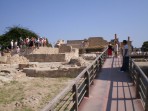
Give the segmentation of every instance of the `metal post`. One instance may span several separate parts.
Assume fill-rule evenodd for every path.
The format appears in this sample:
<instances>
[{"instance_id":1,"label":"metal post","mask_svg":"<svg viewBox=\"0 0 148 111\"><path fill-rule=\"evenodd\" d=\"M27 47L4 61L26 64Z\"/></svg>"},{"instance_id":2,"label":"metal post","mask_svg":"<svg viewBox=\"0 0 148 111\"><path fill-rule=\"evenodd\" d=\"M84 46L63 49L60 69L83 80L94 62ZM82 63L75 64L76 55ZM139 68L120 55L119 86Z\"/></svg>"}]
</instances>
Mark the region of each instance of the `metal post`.
<instances>
[{"instance_id":1,"label":"metal post","mask_svg":"<svg viewBox=\"0 0 148 111\"><path fill-rule=\"evenodd\" d=\"M86 92L85 97L89 97L89 90L90 86L89 88L90 80L90 75L88 71L85 73L86 81L85 80L86 84Z\"/></svg>"},{"instance_id":2,"label":"metal post","mask_svg":"<svg viewBox=\"0 0 148 111\"><path fill-rule=\"evenodd\" d=\"M94 81L93 81L95 77L96 73L95 75L95 68L93 64L93 77L92 84L90 85L94 85Z\"/></svg>"},{"instance_id":3,"label":"metal post","mask_svg":"<svg viewBox=\"0 0 148 111\"><path fill-rule=\"evenodd\" d=\"M74 107L75 111L78 111L78 92L77 85L75 83L73 86L73 92L75 93L73 97L73 101L75 102Z\"/></svg>"},{"instance_id":4,"label":"metal post","mask_svg":"<svg viewBox=\"0 0 148 111\"><path fill-rule=\"evenodd\" d=\"M99 61L99 67L101 70L102 64L102 60L100 56Z\"/></svg>"},{"instance_id":5,"label":"metal post","mask_svg":"<svg viewBox=\"0 0 148 111\"><path fill-rule=\"evenodd\" d=\"M136 98L140 98L139 90L139 86L140 82L139 79L140 75L137 71L136 76L136 87L135 85L136 89Z\"/></svg>"},{"instance_id":6,"label":"metal post","mask_svg":"<svg viewBox=\"0 0 148 111\"><path fill-rule=\"evenodd\" d=\"M132 78L132 59L130 57L129 69L129 73L131 78Z\"/></svg>"}]
</instances>

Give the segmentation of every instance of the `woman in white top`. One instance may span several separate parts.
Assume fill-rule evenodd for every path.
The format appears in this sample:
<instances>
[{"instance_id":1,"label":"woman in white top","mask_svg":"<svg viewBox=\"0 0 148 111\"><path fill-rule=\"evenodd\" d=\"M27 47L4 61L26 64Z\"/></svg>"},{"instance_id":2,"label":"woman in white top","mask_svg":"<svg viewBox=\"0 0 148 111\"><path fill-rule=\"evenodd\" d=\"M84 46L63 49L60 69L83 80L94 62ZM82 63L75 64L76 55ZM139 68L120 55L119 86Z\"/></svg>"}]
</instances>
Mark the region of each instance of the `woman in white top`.
<instances>
[{"instance_id":1,"label":"woman in white top","mask_svg":"<svg viewBox=\"0 0 148 111\"><path fill-rule=\"evenodd\" d=\"M115 42L114 48L115 56L116 57L118 57L118 45L116 41Z\"/></svg>"}]
</instances>

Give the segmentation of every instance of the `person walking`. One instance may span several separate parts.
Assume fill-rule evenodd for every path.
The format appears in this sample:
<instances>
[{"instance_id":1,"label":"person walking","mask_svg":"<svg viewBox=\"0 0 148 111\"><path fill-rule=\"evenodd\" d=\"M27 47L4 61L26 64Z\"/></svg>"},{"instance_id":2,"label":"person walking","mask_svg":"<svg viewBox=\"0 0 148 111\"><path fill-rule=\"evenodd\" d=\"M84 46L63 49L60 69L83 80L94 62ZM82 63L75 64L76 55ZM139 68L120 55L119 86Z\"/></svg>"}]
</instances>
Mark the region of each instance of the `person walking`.
<instances>
[{"instance_id":1,"label":"person walking","mask_svg":"<svg viewBox=\"0 0 148 111\"><path fill-rule=\"evenodd\" d=\"M13 48L14 44L13 41L12 39L10 45L11 43L11 51L14 47Z\"/></svg>"},{"instance_id":2,"label":"person walking","mask_svg":"<svg viewBox=\"0 0 148 111\"><path fill-rule=\"evenodd\" d=\"M114 49L114 53L116 58L118 57L118 46L119 48L117 41L115 41Z\"/></svg>"},{"instance_id":3,"label":"person walking","mask_svg":"<svg viewBox=\"0 0 148 111\"><path fill-rule=\"evenodd\" d=\"M120 70L120 71L124 72L129 70L129 54L128 45L126 40L123 40L123 46L124 44L123 49L123 61L122 66Z\"/></svg>"},{"instance_id":4,"label":"person walking","mask_svg":"<svg viewBox=\"0 0 148 111\"><path fill-rule=\"evenodd\" d=\"M110 42L109 41L108 50L108 57L112 57L112 46Z\"/></svg>"}]
</instances>

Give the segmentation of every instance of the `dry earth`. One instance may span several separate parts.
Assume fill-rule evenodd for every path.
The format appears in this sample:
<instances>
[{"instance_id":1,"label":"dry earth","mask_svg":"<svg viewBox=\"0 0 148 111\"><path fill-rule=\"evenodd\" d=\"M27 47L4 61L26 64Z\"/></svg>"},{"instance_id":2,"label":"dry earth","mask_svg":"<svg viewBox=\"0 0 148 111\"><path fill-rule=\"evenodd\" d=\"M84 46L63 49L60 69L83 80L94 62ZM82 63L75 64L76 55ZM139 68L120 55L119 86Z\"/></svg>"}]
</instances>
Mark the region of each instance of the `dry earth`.
<instances>
[{"instance_id":1,"label":"dry earth","mask_svg":"<svg viewBox=\"0 0 148 111\"><path fill-rule=\"evenodd\" d=\"M72 81L72 79L68 78L41 78L27 77L26 74L14 67L18 66L16 65L6 65L1 64L0 75L0 111L37 111L43 108L49 101L50 100L56 96L68 83Z\"/></svg>"},{"instance_id":2,"label":"dry earth","mask_svg":"<svg viewBox=\"0 0 148 111\"><path fill-rule=\"evenodd\" d=\"M24 63L28 64L29 62L25 57L17 55L9 56L8 55L7 61L8 59L7 64L0 64L0 111L39 111L51 100L70 83L73 79L71 78L54 78L36 77L27 77L25 73L18 69L18 64ZM45 68L47 67L51 69L57 69L60 67L71 67L88 66L88 64L92 61L87 61L83 59L83 58L88 59L92 60L96 57L90 57L89 55L85 55L82 57L76 58L72 58L69 62L69 63L43 63L37 63L37 68Z\"/></svg>"}]
</instances>

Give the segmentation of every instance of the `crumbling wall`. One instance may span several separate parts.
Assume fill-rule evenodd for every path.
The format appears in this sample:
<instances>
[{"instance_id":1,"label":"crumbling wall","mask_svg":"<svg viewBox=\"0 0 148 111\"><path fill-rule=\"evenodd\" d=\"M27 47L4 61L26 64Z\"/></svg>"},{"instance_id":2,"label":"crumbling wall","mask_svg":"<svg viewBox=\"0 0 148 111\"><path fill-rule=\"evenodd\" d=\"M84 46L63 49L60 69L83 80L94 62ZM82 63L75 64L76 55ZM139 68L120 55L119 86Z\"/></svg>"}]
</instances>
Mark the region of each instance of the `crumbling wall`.
<instances>
[{"instance_id":1,"label":"crumbling wall","mask_svg":"<svg viewBox=\"0 0 148 111\"><path fill-rule=\"evenodd\" d=\"M23 70L26 74L27 76L34 77L69 77L73 78L77 77L80 72L84 69L84 67L82 68L65 68L56 70L46 69L47 70L43 69L37 69L31 68L33 69L29 68L24 68Z\"/></svg>"},{"instance_id":2,"label":"crumbling wall","mask_svg":"<svg viewBox=\"0 0 148 111\"><path fill-rule=\"evenodd\" d=\"M55 48L47 47L39 47L39 49L34 49L32 53L33 54L58 54L59 52L59 48Z\"/></svg>"},{"instance_id":3,"label":"crumbling wall","mask_svg":"<svg viewBox=\"0 0 148 111\"><path fill-rule=\"evenodd\" d=\"M73 50L69 53L65 53L65 59L68 63L69 62L71 58L75 57L79 57L79 50L77 48L73 48L75 49L71 49Z\"/></svg>"},{"instance_id":4,"label":"crumbling wall","mask_svg":"<svg viewBox=\"0 0 148 111\"><path fill-rule=\"evenodd\" d=\"M108 44L106 40L103 39L103 37L91 37L88 39L89 45L89 47L104 46Z\"/></svg>"},{"instance_id":5,"label":"crumbling wall","mask_svg":"<svg viewBox=\"0 0 148 111\"><path fill-rule=\"evenodd\" d=\"M29 59L30 62L65 62L66 61L65 58L65 54L29 54L31 55L26 55L26 58Z\"/></svg>"},{"instance_id":6,"label":"crumbling wall","mask_svg":"<svg viewBox=\"0 0 148 111\"><path fill-rule=\"evenodd\" d=\"M72 50L72 46L67 46L67 44L62 44L59 48L59 53L71 52Z\"/></svg>"}]
</instances>

